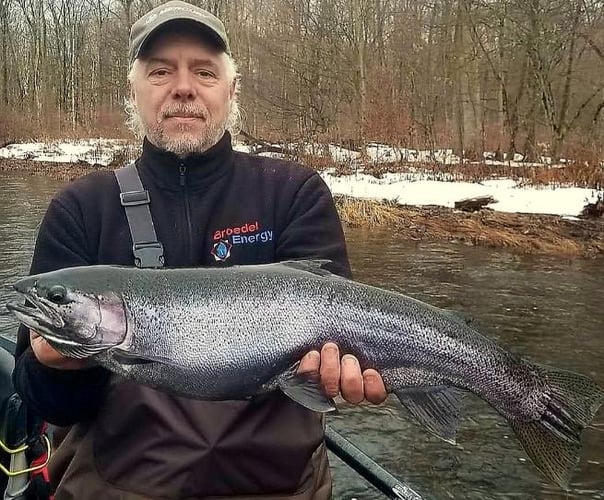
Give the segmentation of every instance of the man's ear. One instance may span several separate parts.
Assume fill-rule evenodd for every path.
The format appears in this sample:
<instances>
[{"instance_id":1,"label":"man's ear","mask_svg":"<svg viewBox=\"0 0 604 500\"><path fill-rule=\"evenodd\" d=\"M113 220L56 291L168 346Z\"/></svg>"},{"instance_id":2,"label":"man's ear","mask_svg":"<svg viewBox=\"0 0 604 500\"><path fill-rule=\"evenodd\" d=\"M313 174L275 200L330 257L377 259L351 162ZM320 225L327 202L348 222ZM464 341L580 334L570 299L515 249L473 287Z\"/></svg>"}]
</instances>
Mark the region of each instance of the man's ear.
<instances>
[{"instance_id":1,"label":"man's ear","mask_svg":"<svg viewBox=\"0 0 604 500\"><path fill-rule=\"evenodd\" d=\"M231 100L233 100L235 96L236 92L236 80L234 79L231 85L229 92L229 96Z\"/></svg>"}]
</instances>

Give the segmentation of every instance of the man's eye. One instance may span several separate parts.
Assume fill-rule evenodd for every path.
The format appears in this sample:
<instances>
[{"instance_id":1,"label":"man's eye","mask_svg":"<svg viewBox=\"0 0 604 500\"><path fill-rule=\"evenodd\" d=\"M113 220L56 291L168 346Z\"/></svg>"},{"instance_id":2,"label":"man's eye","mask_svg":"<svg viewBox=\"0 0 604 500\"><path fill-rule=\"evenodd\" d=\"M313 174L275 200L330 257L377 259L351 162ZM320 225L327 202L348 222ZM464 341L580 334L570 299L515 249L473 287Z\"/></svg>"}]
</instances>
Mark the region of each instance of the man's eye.
<instances>
[{"instance_id":1,"label":"man's eye","mask_svg":"<svg viewBox=\"0 0 604 500\"><path fill-rule=\"evenodd\" d=\"M200 77L205 78L215 78L215 74L210 71L206 70L198 70L197 73Z\"/></svg>"},{"instance_id":2,"label":"man's eye","mask_svg":"<svg viewBox=\"0 0 604 500\"><path fill-rule=\"evenodd\" d=\"M168 71L164 69L157 69L159 70L155 70L150 74L153 76L166 76L168 73Z\"/></svg>"}]
</instances>

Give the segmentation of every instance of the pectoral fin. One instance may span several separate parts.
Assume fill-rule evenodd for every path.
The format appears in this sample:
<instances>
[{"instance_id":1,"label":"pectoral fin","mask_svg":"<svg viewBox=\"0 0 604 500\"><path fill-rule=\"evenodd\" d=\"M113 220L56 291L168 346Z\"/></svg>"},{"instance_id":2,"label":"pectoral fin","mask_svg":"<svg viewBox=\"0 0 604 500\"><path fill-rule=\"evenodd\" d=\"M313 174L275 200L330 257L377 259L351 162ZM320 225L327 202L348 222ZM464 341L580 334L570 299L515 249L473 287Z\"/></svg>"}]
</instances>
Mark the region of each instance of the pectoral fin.
<instances>
[{"instance_id":1,"label":"pectoral fin","mask_svg":"<svg viewBox=\"0 0 604 500\"><path fill-rule=\"evenodd\" d=\"M461 391L451 387L443 386L434 386L432 387L408 387L394 391L401 403L418 422L438 437L451 444L455 444L456 432L459 424L460 414L459 410Z\"/></svg>"},{"instance_id":2,"label":"pectoral fin","mask_svg":"<svg viewBox=\"0 0 604 500\"><path fill-rule=\"evenodd\" d=\"M114 348L109 352L113 359L123 365L129 366L147 364L152 363L156 363L175 366L176 364L173 360L164 357L149 355L143 355L116 348Z\"/></svg>"},{"instance_id":3,"label":"pectoral fin","mask_svg":"<svg viewBox=\"0 0 604 500\"><path fill-rule=\"evenodd\" d=\"M301 405L315 412L325 413L333 411L337 409L333 400L327 397L320 382L320 375L315 372L300 374L290 371L286 377L279 382L279 386L284 394Z\"/></svg>"}]
</instances>

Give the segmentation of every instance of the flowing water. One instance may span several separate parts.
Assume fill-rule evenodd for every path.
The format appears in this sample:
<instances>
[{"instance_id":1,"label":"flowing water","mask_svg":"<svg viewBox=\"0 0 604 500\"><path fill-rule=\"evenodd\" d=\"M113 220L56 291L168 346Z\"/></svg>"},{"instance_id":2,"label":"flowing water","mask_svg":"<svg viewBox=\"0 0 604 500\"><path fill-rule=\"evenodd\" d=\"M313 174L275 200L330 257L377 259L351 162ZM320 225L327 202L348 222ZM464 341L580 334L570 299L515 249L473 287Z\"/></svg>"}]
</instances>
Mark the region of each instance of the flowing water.
<instances>
[{"instance_id":1,"label":"flowing water","mask_svg":"<svg viewBox=\"0 0 604 500\"><path fill-rule=\"evenodd\" d=\"M604 261L566 260L547 257L519 257L505 252L447 244L418 244L402 240L393 231L349 229L347 235L351 262L357 280L401 292L440 307L456 310L473 320L476 327L511 350L532 360L588 374L604 387L604 345L602 291L604 280ZM471 395L466 398L457 447L441 442L407 420L396 401L390 399L381 406L341 407L340 413L328 419L334 427L398 477L429 498L482 499L604 499L604 410L600 411L594 424L584 435L583 459L573 477L572 491L564 493L543 481L530 463L504 420L486 404ZM0 305L13 295L2 286L27 272L38 226L51 195L63 184L42 178L0 173ZM381 495L336 458L332 457L335 498L379 499ZM0 332L10 336L15 330L14 320L0 311Z\"/></svg>"}]
</instances>

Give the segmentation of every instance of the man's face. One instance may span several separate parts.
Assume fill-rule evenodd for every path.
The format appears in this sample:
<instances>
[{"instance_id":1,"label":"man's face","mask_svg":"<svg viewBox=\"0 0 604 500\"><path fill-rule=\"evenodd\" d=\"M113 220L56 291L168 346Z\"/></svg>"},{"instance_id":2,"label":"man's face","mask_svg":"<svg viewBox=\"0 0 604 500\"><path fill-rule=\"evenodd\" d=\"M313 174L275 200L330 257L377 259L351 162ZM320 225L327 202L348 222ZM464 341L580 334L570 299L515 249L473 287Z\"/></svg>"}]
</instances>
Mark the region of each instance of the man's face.
<instances>
[{"instance_id":1,"label":"man's face","mask_svg":"<svg viewBox=\"0 0 604 500\"><path fill-rule=\"evenodd\" d=\"M132 98L139 115L144 132L150 142L158 147L182 156L192 153L204 152L218 142L224 133L234 95L234 81L227 71L226 55L207 45L197 36L192 34L167 32L157 36L141 58L136 61L131 81Z\"/></svg>"}]
</instances>

